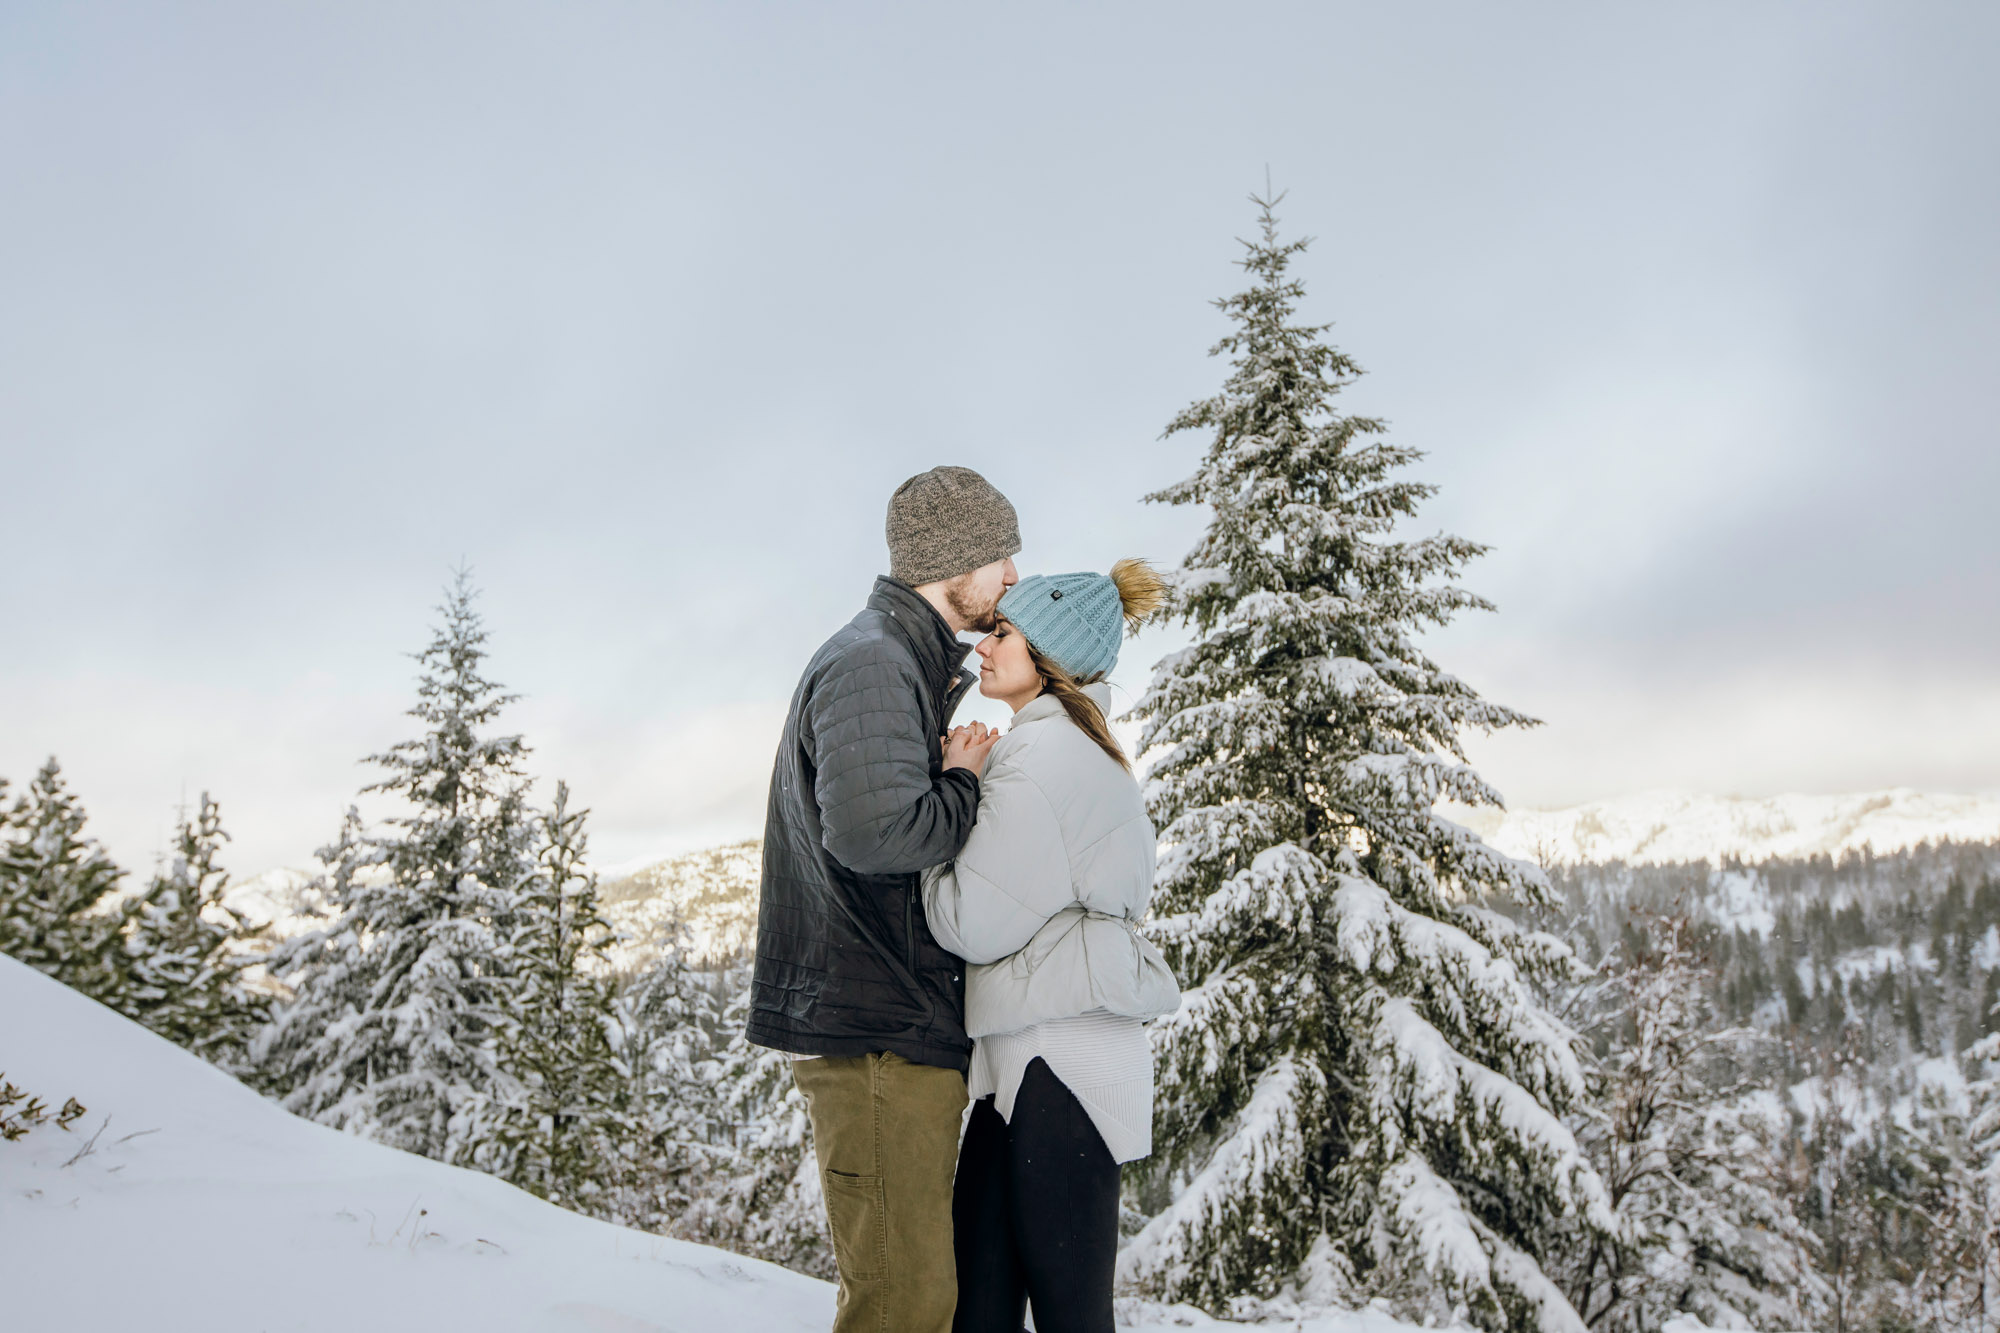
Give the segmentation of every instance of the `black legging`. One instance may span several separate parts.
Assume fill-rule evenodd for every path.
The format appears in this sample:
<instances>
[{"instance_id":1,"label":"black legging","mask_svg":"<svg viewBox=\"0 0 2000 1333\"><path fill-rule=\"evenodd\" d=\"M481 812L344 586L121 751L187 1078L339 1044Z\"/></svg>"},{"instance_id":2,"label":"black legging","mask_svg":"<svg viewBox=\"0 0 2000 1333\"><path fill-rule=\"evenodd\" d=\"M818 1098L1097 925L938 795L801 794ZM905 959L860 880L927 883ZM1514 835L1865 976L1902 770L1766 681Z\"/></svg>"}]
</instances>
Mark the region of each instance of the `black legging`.
<instances>
[{"instance_id":1,"label":"black legging","mask_svg":"<svg viewBox=\"0 0 2000 1333\"><path fill-rule=\"evenodd\" d=\"M953 1208L958 1294L954 1333L1022 1333L1024 1313L1032 1297L1037 1333L1114 1333L1112 1291L1119 1208L1119 1168L1081 1104L1039 1057L1027 1066L1010 1122L1000 1116L990 1095L975 1102L957 1166Z\"/></svg>"}]
</instances>

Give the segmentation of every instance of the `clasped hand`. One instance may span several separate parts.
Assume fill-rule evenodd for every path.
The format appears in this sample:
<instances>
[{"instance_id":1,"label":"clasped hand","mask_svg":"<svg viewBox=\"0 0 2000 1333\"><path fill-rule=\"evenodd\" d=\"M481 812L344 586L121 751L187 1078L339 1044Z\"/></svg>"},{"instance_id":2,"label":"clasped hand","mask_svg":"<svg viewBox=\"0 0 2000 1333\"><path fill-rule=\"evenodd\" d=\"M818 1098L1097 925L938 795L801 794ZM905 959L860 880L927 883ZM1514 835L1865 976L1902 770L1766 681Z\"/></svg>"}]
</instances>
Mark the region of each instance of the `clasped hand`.
<instances>
[{"instance_id":1,"label":"clasped hand","mask_svg":"<svg viewBox=\"0 0 2000 1333\"><path fill-rule=\"evenodd\" d=\"M1002 733L978 721L955 728L942 739L944 751L943 767L947 769L963 768L981 776L987 758Z\"/></svg>"}]
</instances>

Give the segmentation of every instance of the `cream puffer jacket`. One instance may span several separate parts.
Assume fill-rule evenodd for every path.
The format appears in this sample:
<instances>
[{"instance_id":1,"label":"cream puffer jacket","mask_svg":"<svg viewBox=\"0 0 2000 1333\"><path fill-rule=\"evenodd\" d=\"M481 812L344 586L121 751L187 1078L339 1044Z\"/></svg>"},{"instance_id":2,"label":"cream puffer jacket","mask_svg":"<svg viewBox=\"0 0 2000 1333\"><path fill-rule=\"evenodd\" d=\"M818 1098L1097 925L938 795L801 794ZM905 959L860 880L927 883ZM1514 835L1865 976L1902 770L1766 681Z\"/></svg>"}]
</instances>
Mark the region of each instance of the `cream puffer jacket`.
<instances>
[{"instance_id":1,"label":"cream puffer jacket","mask_svg":"<svg viewBox=\"0 0 2000 1333\"><path fill-rule=\"evenodd\" d=\"M1044 693L1022 708L986 760L975 827L955 860L923 874L924 905L932 931L942 946L966 960L966 1031L975 1038L1100 1009L1144 1020L1172 1011L1180 1004L1177 983L1160 953L1136 929L1147 908L1155 866L1156 838L1135 779L1072 722L1058 700ZM1111 707L1108 686L1085 686L1102 711Z\"/></svg>"}]
</instances>

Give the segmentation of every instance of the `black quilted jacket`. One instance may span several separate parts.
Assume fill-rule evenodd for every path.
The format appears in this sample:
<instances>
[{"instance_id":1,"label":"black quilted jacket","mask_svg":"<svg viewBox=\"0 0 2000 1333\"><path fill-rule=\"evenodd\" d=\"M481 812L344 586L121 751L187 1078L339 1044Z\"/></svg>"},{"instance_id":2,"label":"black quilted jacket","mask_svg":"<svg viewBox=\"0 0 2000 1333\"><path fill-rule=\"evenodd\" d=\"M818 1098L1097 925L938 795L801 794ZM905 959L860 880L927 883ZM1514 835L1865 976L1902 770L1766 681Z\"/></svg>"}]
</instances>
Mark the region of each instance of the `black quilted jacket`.
<instances>
[{"instance_id":1,"label":"black quilted jacket","mask_svg":"<svg viewBox=\"0 0 2000 1333\"><path fill-rule=\"evenodd\" d=\"M974 676L959 669L967 651L944 621L907 583L879 577L865 609L817 651L796 690L778 753L767 814L749 1040L793 1054L856 1055L888 1050L920 1064L966 1069L972 1044L963 1030L963 964L937 944L926 922L917 872L954 858L974 824L980 784L968 769L943 770L940 737Z\"/></svg>"}]
</instances>

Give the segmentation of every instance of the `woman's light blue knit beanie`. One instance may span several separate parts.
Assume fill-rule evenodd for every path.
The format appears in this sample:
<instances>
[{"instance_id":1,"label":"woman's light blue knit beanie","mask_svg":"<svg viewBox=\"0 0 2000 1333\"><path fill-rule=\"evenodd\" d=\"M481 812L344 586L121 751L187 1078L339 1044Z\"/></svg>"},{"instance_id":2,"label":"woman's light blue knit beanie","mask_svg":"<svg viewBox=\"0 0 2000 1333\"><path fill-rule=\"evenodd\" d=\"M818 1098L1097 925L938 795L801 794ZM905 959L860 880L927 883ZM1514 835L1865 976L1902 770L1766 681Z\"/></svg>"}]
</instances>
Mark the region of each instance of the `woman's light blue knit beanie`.
<instances>
[{"instance_id":1,"label":"woman's light blue knit beanie","mask_svg":"<svg viewBox=\"0 0 2000 1333\"><path fill-rule=\"evenodd\" d=\"M999 601L999 612L1023 632L1033 647L1080 681L1110 671L1117 661L1124 630L1124 610L1119 589L1109 576L1090 571L1043 576L1033 575L1016 583Z\"/></svg>"}]
</instances>

